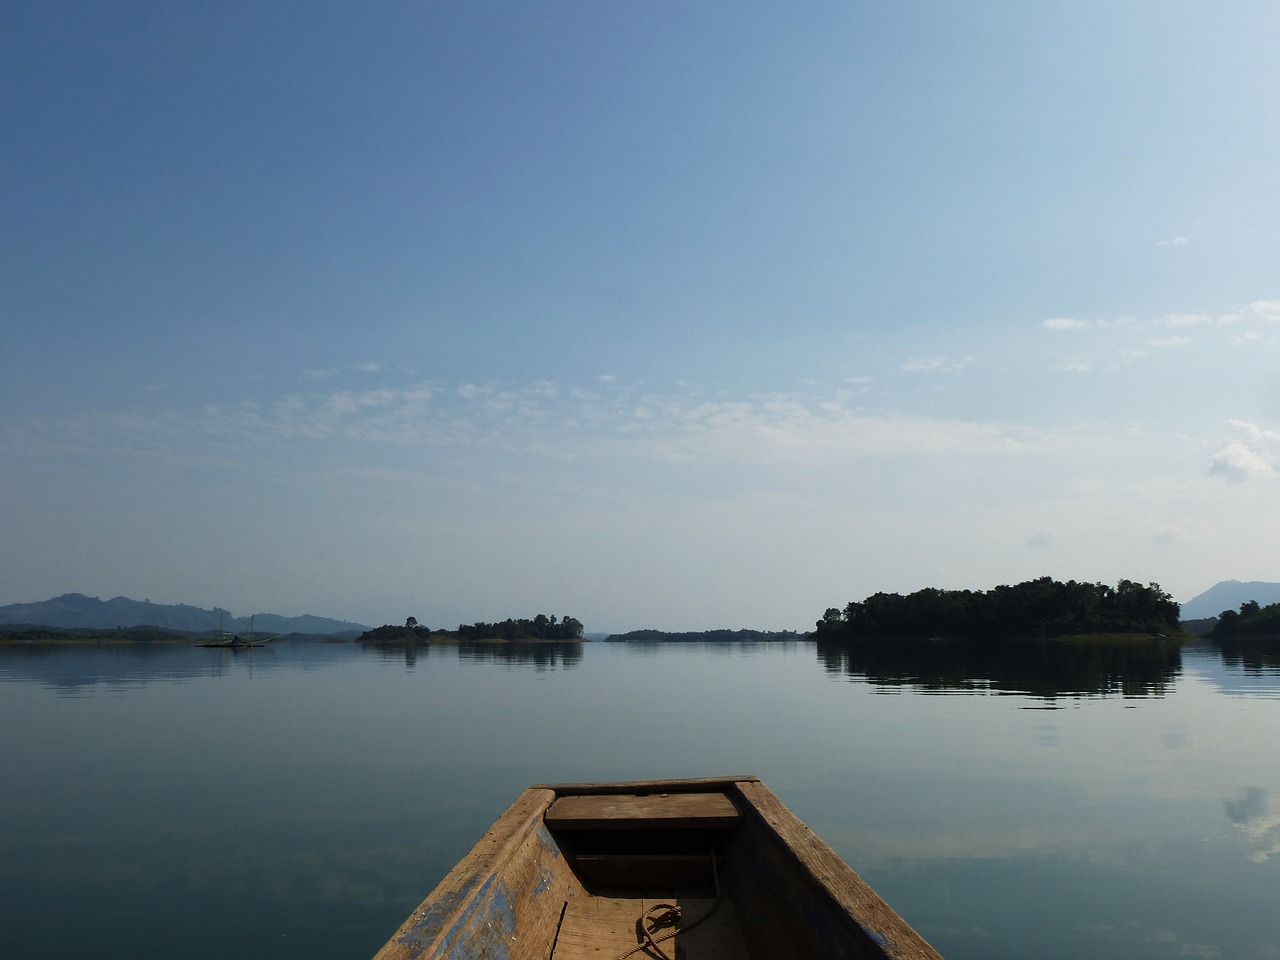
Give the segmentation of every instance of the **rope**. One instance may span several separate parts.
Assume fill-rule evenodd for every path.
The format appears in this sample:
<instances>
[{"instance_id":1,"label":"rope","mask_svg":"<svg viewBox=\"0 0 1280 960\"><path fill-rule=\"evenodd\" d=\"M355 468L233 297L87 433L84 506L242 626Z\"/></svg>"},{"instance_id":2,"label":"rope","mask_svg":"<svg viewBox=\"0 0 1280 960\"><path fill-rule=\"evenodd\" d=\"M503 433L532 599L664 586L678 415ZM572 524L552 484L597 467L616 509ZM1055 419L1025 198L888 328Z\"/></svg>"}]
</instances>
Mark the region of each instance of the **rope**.
<instances>
[{"instance_id":1,"label":"rope","mask_svg":"<svg viewBox=\"0 0 1280 960\"><path fill-rule=\"evenodd\" d=\"M709 918L720 905L721 893L714 849L710 856L715 889L715 899L709 910L702 916L682 927L678 927L682 914L680 907L672 904L664 903L656 904L644 912L636 922L639 943L619 956L616 960L625 960L641 950L649 952L659 960L673 960L670 956L661 949L657 944L688 932ZM671 930L654 937L655 931L669 925Z\"/></svg>"}]
</instances>

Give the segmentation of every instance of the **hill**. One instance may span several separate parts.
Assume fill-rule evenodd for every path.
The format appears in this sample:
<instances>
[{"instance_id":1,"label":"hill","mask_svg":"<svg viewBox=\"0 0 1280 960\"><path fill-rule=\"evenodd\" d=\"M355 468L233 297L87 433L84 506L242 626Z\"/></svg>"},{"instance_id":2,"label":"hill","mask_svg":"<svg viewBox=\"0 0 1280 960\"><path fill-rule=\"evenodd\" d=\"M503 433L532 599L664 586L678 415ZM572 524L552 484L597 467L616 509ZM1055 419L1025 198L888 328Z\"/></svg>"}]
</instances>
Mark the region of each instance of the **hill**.
<instances>
[{"instance_id":1,"label":"hill","mask_svg":"<svg viewBox=\"0 0 1280 960\"><path fill-rule=\"evenodd\" d=\"M1180 606L1183 621L1215 617L1225 610L1238 610L1241 604L1250 601L1255 601L1263 606L1280 602L1280 583L1256 581L1243 582L1235 580L1226 580L1218 583Z\"/></svg>"},{"instance_id":2,"label":"hill","mask_svg":"<svg viewBox=\"0 0 1280 960\"><path fill-rule=\"evenodd\" d=\"M116 597L106 601L76 593L70 593L44 601L0 606L0 625L27 624L61 628L113 629L119 627L149 626L188 632L216 631L220 628L242 633L250 628L250 617L235 617L228 611L218 608L209 610L183 604L167 605ZM290 617L262 612L253 616L253 630L259 634L320 634L357 633L368 628L364 625L309 615Z\"/></svg>"}]
</instances>

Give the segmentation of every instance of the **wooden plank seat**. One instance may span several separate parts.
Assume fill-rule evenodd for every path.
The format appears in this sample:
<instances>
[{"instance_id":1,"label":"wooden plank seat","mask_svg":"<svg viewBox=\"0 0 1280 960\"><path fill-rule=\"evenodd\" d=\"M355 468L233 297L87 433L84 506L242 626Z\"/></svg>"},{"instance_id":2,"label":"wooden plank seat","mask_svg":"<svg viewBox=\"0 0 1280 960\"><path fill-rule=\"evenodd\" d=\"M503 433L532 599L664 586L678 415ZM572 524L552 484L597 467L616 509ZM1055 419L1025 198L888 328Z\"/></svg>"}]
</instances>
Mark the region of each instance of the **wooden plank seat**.
<instances>
[{"instance_id":1,"label":"wooden plank seat","mask_svg":"<svg viewBox=\"0 0 1280 960\"><path fill-rule=\"evenodd\" d=\"M554 801L544 815L545 824L554 831L723 828L735 827L741 820L741 814L730 798L723 792L702 793L603 794L562 796Z\"/></svg>"},{"instance_id":2,"label":"wooden plank seat","mask_svg":"<svg viewBox=\"0 0 1280 960\"><path fill-rule=\"evenodd\" d=\"M707 960L942 960L935 951L756 777L674 781L541 785L527 789L401 926L374 960L446 960L461 957L491 957L506 960L611 960L625 955L638 960L659 955L645 936L660 944L668 957ZM667 905L681 908L677 919Z\"/></svg>"}]
</instances>

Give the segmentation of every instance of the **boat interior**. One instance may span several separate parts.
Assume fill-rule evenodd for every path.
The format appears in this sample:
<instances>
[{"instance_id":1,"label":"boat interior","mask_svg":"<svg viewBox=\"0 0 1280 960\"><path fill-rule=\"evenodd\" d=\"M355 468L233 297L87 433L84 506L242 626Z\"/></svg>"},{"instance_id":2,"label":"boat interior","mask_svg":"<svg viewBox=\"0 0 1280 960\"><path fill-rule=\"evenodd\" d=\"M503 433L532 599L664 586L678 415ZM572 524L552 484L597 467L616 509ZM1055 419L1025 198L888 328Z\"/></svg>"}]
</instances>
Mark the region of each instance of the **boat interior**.
<instances>
[{"instance_id":1,"label":"boat interior","mask_svg":"<svg viewBox=\"0 0 1280 960\"><path fill-rule=\"evenodd\" d=\"M499 960L785 960L805 958L937 958L936 953L757 779L745 777L719 780L616 784L540 785L527 789L378 954L376 960L425 958L493 958Z\"/></svg>"},{"instance_id":2,"label":"boat interior","mask_svg":"<svg viewBox=\"0 0 1280 960\"><path fill-rule=\"evenodd\" d=\"M668 960L706 958L720 960L748 960L752 957L734 903L720 879L734 837L744 816L725 792L674 793L664 790L623 794L570 795L557 798L544 814L544 823L584 893L567 901L550 957L566 960L637 955Z\"/></svg>"}]
</instances>

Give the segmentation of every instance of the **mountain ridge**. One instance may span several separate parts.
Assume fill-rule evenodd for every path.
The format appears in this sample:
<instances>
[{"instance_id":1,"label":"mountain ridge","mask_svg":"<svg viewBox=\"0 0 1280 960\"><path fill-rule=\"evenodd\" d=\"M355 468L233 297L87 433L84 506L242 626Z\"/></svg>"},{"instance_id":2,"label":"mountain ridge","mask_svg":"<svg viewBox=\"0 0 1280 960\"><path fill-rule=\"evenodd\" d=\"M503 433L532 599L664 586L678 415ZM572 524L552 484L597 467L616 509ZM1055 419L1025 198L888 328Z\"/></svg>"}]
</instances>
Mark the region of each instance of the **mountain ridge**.
<instances>
[{"instance_id":1,"label":"mountain ridge","mask_svg":"<svg viewBox=\"0 0 1280 960\"><path fill-rule=\"evenodd\" d=\"M118 627L152 626L188 632L226 631L245 632L252 626L256 633L336 634L370 629L362 624L311 615L287 617L269 612L239 617L222 608L205 609L185 604L159 604L118 596L106 601L77 593L67 593L49 600L0 606L0 625L26 624L62 628L114 629Z\"/></svg>"},{"instance_id":2,"label":"mountain ridge","mask_svg":"<svg viewBox=\"0 0 1280 960\"><path fill-rule=\"evenodd\" d=\"M1237 610L1242 603L1254 600L1263 606L1280 602L1280 582L1223 580L1181 605L1181 619L1186 620L1212 618L1216 617L1225 610Z\"/></svg>"}]
</instances>

